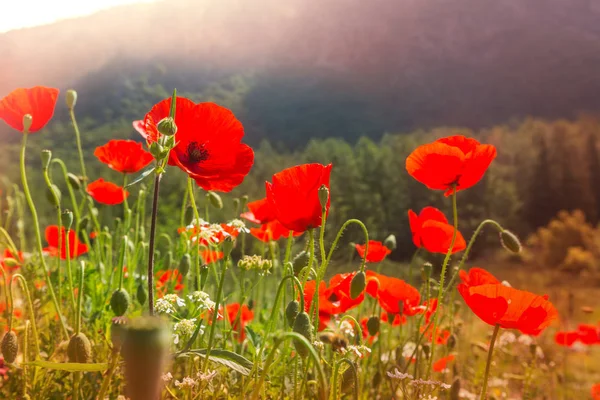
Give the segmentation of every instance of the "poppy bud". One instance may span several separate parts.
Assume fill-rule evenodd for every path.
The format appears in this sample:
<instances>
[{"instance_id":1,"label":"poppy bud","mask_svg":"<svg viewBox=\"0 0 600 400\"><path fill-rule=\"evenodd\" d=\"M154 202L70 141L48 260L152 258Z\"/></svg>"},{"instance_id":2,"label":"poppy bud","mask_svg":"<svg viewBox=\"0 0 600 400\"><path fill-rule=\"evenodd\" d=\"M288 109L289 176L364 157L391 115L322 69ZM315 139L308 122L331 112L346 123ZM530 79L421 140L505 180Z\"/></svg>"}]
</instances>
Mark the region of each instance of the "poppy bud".
<instances>
[{"instance_id":1,"label":"poppy bud","mask_svg":"<svg viewBox=\"0 0 600 400\"><path fill-rule=\"evenodd\" d=\"M431 275L432 269L433 267L431 263L427 262L425 263L424 263L422 267L421 274L423 281L427 281Z\"/></svg>"},{"instance_id":2,"label":"poppy bud","mask_svg":"<svg viewBox=\"0 0 600 400\"><path fill-rule=\"evenodd\" d=\"M168 117L161 119L157 125L157 129L160 134L167 136L171 136L175 135L177 131L177 127L173 118L169 117Z\"/></svg>"},{"instance_id":3,"label":"poppy bud","mask_svg":"<svg viewBox=\"0 0 600 400\"><path fill-rule=\"evenodd\" d=\"M234 246L234 240L230 235L223 240L223 248L222 246L224 256L227 257L230 255L232 250Z\"/></svg>"},{"instance_id":4,"label":"poppy bud","mask_svg":"<svg viewBox=\"0 0 600 400\"><path fill-rule=\"evenodd\" d=\"M431 348L430 344L427 343L422 345L422 350L426 357L427 358L429 358L429 356Z\"/></svg>"},{"instance_id":5,"label":"poppy bud","mask_svg":"<svg viewBox=\"0 0 600 400\"><path fill-rule=\"evenodd\" d=\"M63 225L67 230L71 228L73 221L73 213L69 210L65 210L62 214L63 221Z\"/></svg>"},{"instance_id":6,"label":"poppy bud","mask_svg":"<svg viewBox=\"0 0 600 400\"><path fill-rule=\"evenodd\" d=\"M322 207L324 210L327 206L327 205L329 198L329 190L325 184L321 185L318 191L319 200Z\"/></svg>"},{"instance_id":7,"label":"poppy bud","mask_svg":"<svg viewBox=\"0 0 600 400\"><path fill-rule=\"evenodd\" d=\"M18 340L16 334L12 331L7 332L2 341L0 348L2 352L4 359L7 363L13 363L16 359L18 352Z\"/></svg>"},{"instance_id":8,"label":"poppy bud","mask_svg":"<svg viewBox=\"0 0 600 400\"><path fill-rule=\"evenodd\" d=\"M295 256L292 262L294 273L296 276L300 273L303 268L307 266L310 258L309 253L305 251L302 251Z\"/></svg>"},{"instance_id":9,"label":"poppy bud","mask_svg":"<svg viewBox=\"0 0 600 400\"><path fill-rule=\"evenodd\" d=\"M500 240L503 247L507 250L513 253L517 254L521 252L522 247L520 242L517 236L513 233L507 230L503 230L500 234Z\"/></svg>"},{"instance_id":10,"label":"poppy bud","mask_svg":"<svg viewBox=\"0 0 600 400\"><path fill-rule=\"evenodd\" d=\"M50 162L52 157L52 152L49 150L46 149L41 151L41 161L43 170L47 170L49 167Z\"/></svg>"},{"instance_id":11,"label":"poppy bud","mask_svg":"<svg viewBox=\"0 0 600 400\"><path fill-rule=\"evenodd\" d=\"M223 203L221 197L216 193L212 191L208 191L207 196L210 202L214 208L218 209L222 209L223 207Z\"/></svg>"},{"instance_id":12,"label":"poppy bud","mask_svg":"<svg viewBox=\"0 0 600 400\"><path fill-rule=\"evenodd\" d=\"M52 185L47 187L46 190L46 195L47 199L50 203L52 205L56 207L59 207L61 199L61 193L59 189L56 185L52 184Z\"/></svg>"},{"instance_id":13,"label":"poppy bud","mask_svg":"<svg viewBox=\"0 0 600 400\"><path fill-rule=\"evenodd\" d=\"M69 362L76 363L90 363L92 360L91 343L84 333L74 334L71 338L68 345L67 352Z\"/></svg>"},{"instance_id":14,"label":"poppy bud","mask_svg":"<svg viewBox=\"0 0 600 400\"><path fill-rule=\"evenodd\" d=\"M358 271L352 279L350 287L350 297L355 300L364 290L366 286L366 274L362 271Z\"/></svg>"},{"instance_id":15,"label":"poppy bud","mask_svg":"<svg viewBox=\"0 0 600 400\"><path fill-rule=\"evenodd\" d=\"M300 311L300 305L298 301L294 300L293 300L288 303L288 304L285 312L287 321L289 325L289 326L293 326L296 318Z\"/></svg>"},{"instance_id":16,"label":"poppy bud","mask_svg":"<svg viewBox=\"0 0 600 400\"><path fill-rule=\"evenodd\" d=\"M87 216L82 218L81 218L78 225L78 231L81 232L85 230L89 222L89 218Z\"/></svg>"},{"instance_id":17,"label":"poppy bud","mask_svg":"<svg viewBox=\"0 0 600 400\"><path fill-rule=\"evenodd\" d=\"M116 317L112 319L111 330L111 341L113 345L113 349L116 351L120 351L126 332L127 325L128 319L125 317Z\"/></svg>"},{"instance_id":18,"label":"poppy bud","mask_svg":"<svg viewBox=\"0 0 600 400\"><path fill-rule=\"evenodd\" d=\"M80 180L75 174L71 173L67 173L67 180L69 184L73 189L78 190L79 190L81 186L81 182Z\"/></svg>"},{"instance_id":19,"label":"poppy bud","mask_svg":"<svg viewBox=\"0 0 600 400\"><path fill-rule=\"evenodd\" d=\"M121 288L114 291L111 297L110 301L110 305L112 310L116 316L121 316L125 314L129 306L130 302L130 297L127 291Z\"/></svg>"},{"instance_id":20,"label":"poppy bud","mask_svg":"<svg viewBox=\"0 0 600 400\"><path fill-rule=\"evenodd\" d=\"M170 149L174 148L176 143L175 141L175 137L173 136L168 136L165 141L164 143L167 148Z\"/></svg>"},{"instance_id":21,"label":"poppy bud","mask_svg":"<svg viewBox=\"0 0 600 400\"><path fill-rule=\"evenodd\" d=\"M29 132L29 130L32 124L33 120L33 119L32 115L28 114L25 114L23 117L22 124L23 122L23 132Z\"/></svg>"},{"instance_id":22,"label":"poppy bud","mask_svg":"<svg viewBox=\"0 0 600 400\"><path fill-rule=\"evenodd\" d=\"M395 250L397 246L397 243L395 235L391 234L384 240L384 246L391 250Z\"/></svg>"},{"instance_id":23,"label":"poppy bud","mask_svg":"<svg viewBox=\"0 0 600 400\"><path fill-rule=\"evenodd\" d=\"M75 106L77 101L77 93L75 90L71 89L66 91L66 103L69 110L73 110Z\"/></svg>"},{"instance_id":24,"label":"poppy bud","mask_svg":"<svg viewBox=\"0 0 600 400\"><path fill-rule=\"evenodd\" d=\"M159 318L151 317L141 317L131 321L127 330L123 344L122 352L125 362L125 373L128 397L132 400L138 400L159 399L162 382L161 377L169 355L169 345L171 336L167 328L167 323Z\"/></svg>"},{"instance_id":25,"label":"poppy bud","mask_svg":"<svg viewBox=\"0 0 600 400\"><path fill-rule=\"evenodd\" d=\"M179 273L184 277L187 275L191 267L191 256L187 253L182 256L178 268Z\"/></svg>"},{"instance_id":26,"label":"poppy bud","mask_svg":"<svg viewBox=\"0 0 600 400\"><path fill-rule=\"evenodd\" d=\"M254 307L254 301L253 299L249 299L247 305L249 310L252 310Z\"/></svg>"},{"instance_id":27,"label":"poppy bud","mask_svg":"<svg viewBox=\"0 0 600 400\"><path fill-rule=\"evenodd\" d=\"M369 333L370 336L375 336L378 332L379 334L380 326L380 321L379 317L375 316L373 316L368 319L367 324L367 329Z\"/></svg>"},{"instance_id":28,"label":"poppy bud","mask_svg":"<svg viewBox=\"0 0 600 400\"><path fill-rule=\"evenodd\" d=\"M296 316L293 327L293 331L303 336L307 339L309 343L313 343L313 328L311 324L309 315L305 312L301 312ZM294 339L294 345L296 350L301 357L304 358L308 355L308 349L300 342L296 339Z\"/></svg>"},{"instance_id":29,"label":"poppy bud","mask_svg":"<svg viewBox=\"0 0 600 400\"><path fill-rule=\"evenodd\" d=\"M242 197L241 195L240 202L241 210L244 210L245 208L248 203L249 198L248 195L243 195Z\"/></svg>"},{"instance_id":30,"label":"poppy bud","mask_svg":"<svg viewBox=\"0 0 600 400\"><path fill-rule=\"evenodd\" d=\"M235 211L235 213L236 215L240 213L240 208L239 210L240 203L240 199L238 198L234 198L233 200L233 204Z\"/></svg>"},{"instance_id":31,"label":"poppy bud","mask_svg":"<svg viewBox=\"0 0 600 400\"><path fill-rule=\"evenodd\" d=\"M19 264L19 263L16 259L11 257L6 257L8 258L4 258L2 262L8 267L11 268L17 267Z\"/></svg>"},{"instance_id":32,"label":"poppy bud","mask_svg":"<svg viewBox=\"0 0 600 400\"><path fill-rule=\"evenodd\" d=\"M144 284L140 282L137 288L136 296L138 301L140 305L144 305L147 299L148 295Z\"/></svg>"},{"instance_id":33,"label":"poppy bud","mask_svg":"<svg viewBox=\"0 0 600 400\"><path fill-rule=\"evenodd\" d=\"M150 153L156 158L154 159L160 160L163 158L162 156L164 152L164 147L157 142L152 142L149 148Z\"/></svg>"},{"instance_id":34,"label":"poppy bud","mask_svg":"<svg viewBox=\"0 0 600 400\"><path fill-rule=\"evenodd\" d=\"M460 378L457 377L453 382L450 389L449 396L450 400L458 400L460 399L459 395L461 387L460 382Z\"/></svg>"}]
</instances>

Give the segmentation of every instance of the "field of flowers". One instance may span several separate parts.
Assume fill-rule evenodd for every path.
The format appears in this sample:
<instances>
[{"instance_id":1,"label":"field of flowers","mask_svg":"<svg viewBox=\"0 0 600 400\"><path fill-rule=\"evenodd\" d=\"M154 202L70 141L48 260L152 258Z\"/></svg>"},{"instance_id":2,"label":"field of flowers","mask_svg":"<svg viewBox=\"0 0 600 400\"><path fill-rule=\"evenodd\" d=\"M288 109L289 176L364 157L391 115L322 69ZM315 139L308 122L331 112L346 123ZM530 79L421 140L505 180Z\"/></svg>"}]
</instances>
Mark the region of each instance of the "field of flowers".
<instances>
[{"instance_id":1,"label":"field of flowers","mask_svg":"<svg viewBox=\"0 0 600 400\"><path fill-rule=\"evenodd\" d=\"M221 197L242 182L254 164L254 151L243 142L244 128L231 111L213 103L196 103L176 95L157 103L132 127L140 133L140 142L115 139L94 150L94 157L123 176L119 184L88 176L75 114L77 93L69 89L64 96L74 129L75 143L65 143L79 160L80 170L71 171L47 149L41 152L41 170L28 167L27 143L29 136L44 128L53 116L59 96L58 89L39 87L14 90L0 101L0 118L22 136L19 182L0 195L0 201L17 205L0 214L1 283L0 304L1 319L0 398L15 399L351 399L600 399L600 332L597 289L559 306L546 295L518 289L521 282L531 287L533 271L510 271L510 265L494 274L473 264L468 256L478 236L495 235L508 255L520 254L522 245L514 233L494 220L483 220L474 232L461 232L457 205L461 192L477 184L501 149L461 135L446 137L418 147L406 158L406 173L450 202L453 212L449 217L435 207L407 211L416 254L408 265L380 268L397 245L394 235L374 239L362 221L352 218L339 227L327 226L330 207L330 175L336 173L335 165L309 164L282 167L265 186L264 199ZM158 232L161 180L182 172L188 176L187 190L181 194L181 214L169 216L181 222L178 232ZM361 262L341 262L344 250L337 244L348 229L361 232L365 239L352 247ZM33 198L27 181L30 174L43 175L47 198ZM55 225L40 226L37 206L49 201L55 211ZM235 212L225 221L211 219L214 210L222 210L224 200L235 204ZM439 265L423 261L423 254L439 254ZM105 206L120 209L118 218L106 218ZM334 241L326 242L325 229L338 229ZM196 205L199 194L209 199L202 210ZM575 312L572 308L584 300L586 306Z\"/></svg>"}]
</instances>

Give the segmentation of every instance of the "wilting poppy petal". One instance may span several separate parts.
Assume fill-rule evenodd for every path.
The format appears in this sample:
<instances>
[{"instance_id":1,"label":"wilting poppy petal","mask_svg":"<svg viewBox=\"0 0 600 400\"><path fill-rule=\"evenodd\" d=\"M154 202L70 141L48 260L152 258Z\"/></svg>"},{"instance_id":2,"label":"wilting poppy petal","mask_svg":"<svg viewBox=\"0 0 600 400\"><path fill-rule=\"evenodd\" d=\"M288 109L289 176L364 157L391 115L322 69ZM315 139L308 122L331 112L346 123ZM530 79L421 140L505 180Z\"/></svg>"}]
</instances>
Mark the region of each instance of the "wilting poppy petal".
<instances>
[{"instance_id":1,"label":"wilting poppy petal","mask_svg":"<svg viewBox=\"0 0 600 400\"><path fill-rule=\"evenodd\" d=\"M244 134L243 126L230 110L213 103L202 103L196 104L189 99L178 97L176 101L176 111L175 122L177 126L177 132L175 136L176 146L171 150L168 161L170 165L176 165L185 172L200 186L206 190L228 192L241 183L253 165L254 155L252 148L240 142ZM156 126L161 120L169 116L171 101L170 97L158 103L145 116L143 129L149 142L157 141L160 135Z\"/></svg>"},{"instance_id":2,"label":"wilting poppy petal","mask_svg":"<svg viewBox=\"0 0 600 400\"><path fill-rule=\"evenodd\" d=\"M114 183L105 181L102 177L87 185L87 193L97 202L109 205L115 205L120 204L129 196L129 192Z\"/></svg>"},{"instance_id":3,"label":"wilting poppy petal","mask_svg":"<svg viewBox=\"0 0 600 400\"><path fill-rule=\"evenodd\" d=\"M448 223L442 212L432 207L425 207L418 216L413 210L408 211L409 222L414 244L420 248L424 248L429 252L446 254L451 245L455 230L453 226ZM466 243L461 233L457 230L456 236L452 250L453 254L466 249Z\"/></svg>"},{"instance_id":4,"label":"wilting poppy petal","mask_svg":"<svg viewBox=\"0 0 600 400\"><path fill-rule=\"evenodd\" d=\"M538 335L554 320L558 318L558 312L551 303L547 300L547 296L539 296L532 293L516 289L499 284L488 284L470 287L464 284L458 284L458 290L467 304L476 315L485 322L491 325L497 324L506 329L516 329L525 334Z\"/></svg>"},{"instance_id":5,"label":"wilting poppy petal","mask_svg":"<svg viewBox=\"0 0 600 400\"><path fill-rule=\"evenodd\" d=\"M58 89L39 86L31 88L20 88L13 91L0 101L0 119L2 119L12 128L21 132L23 131L23 117L28 114L32 116L32 123L29 129L29 134L35 132L43 128L49 121L52 118L59 92Z\"/></svg>"},{"instance_id":6,"label":"wilting poppy petal","mask_svg":"<svg viewBox=\"0 0 600 400\"><path fill-rule=\"evenodd\" d=\"M58 226L54 225L52 226L48 226L45 231L45 238L49 246L43 250L51 256L56 256L60 255L61 259L65 260L67 255L66 246L66 231L65 227L61 227L60 231L61 239L60 238L61 245L60 252L58 248L59 244L59 230ZM68 230L69 254L71 259L79 256L88 252L88 248L86 244L80 242L73 230Z\"/></svg>"},{"instance_id":7,"label":"wilting poppy petal","mask_svg":"<svg viewBox=\"0 0 600 400\"><path fill-rule=\"evenodd\" d=\"M431 189L438 190L445 190L447 196L453 193L453 185L456 185L456 191L463 190L475 185L483 176L488 167L496 156L496 150L494 146L480 144L477 140L459 135L438 139L434 142L420 146L409 155L406 161L406 169L411 176Z\"/></svg>"},{"instance_id":8,"label":"wilting poppy petal","mask_svg":"<svg viewBox=\"0 0 600 400\"><path fill-rule=\"evenodd\" d=\"M122 173L136 173L150 164L155 159L152 155L144 149L140 143L130 140L111 140L102 146L96 148L94 154L100 161L106 164L112 169Z\"/></svg>"},{"instance_id":9,"label":"wilting poppy petal","mask_svg":"<svg viewBox=\"0 0 600 400\"><path fill-rule=\"evenodd\" d=\"M369 240L369 243L367 252L366 261L369 262L374 263L383 261L387 255L391 254L391 250L384 246L382 242L377 241L373 240ZM365 251L365 245L356 244L355 247L360 257L363 258Z\"/></svg>"},{"instance_id":10,"label":"wilting poppy petal","mask_svg":"<svg viewBox=\"0 0 600 400\"><path fill-rule=\"evenodd\" d=\"M330 174L332 165L310 164L305 164L286 169L272 176L272 183L266 182L267 199L273 210L277 219L287 228L296 232L303 232L309 229L319 227L322 221L322 209L319 198L319 189L323 184L329 189ZM326 213L328 213L330 202L329 198L326 205Z\"/></svg>"},{"instance_id":11,"label":"wilting poppy petal","mask_svg":"<svg viewBox=\"0 0 600 400\"><path fill-rule=\"evenodd\" d=\"M448 356L442 358L435 362L434 362L433 366L433 370L436 372L443 372L446 368L448 363L454 360L456 356L452 355L448 355Z\"/></svg>"}]
</instances>

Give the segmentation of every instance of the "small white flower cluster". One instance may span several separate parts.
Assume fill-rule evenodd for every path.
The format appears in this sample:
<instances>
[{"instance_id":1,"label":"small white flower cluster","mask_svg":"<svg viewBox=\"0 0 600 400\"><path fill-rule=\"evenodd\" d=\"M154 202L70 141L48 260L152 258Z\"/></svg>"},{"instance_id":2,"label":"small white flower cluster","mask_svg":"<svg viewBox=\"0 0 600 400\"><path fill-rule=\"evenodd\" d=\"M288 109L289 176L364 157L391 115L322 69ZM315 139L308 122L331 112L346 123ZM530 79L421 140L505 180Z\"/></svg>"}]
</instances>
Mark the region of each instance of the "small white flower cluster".
<instances>
[{"instance_id":1,"label":"small white flower cluster","mask_svg":"<svg viewBox=\"0 0 600 400\"><path fill-rule=\"evenodd\" d=\"M227 225L233 228L238 232L249 233L250 231L246 226L244 221L243 221L239 219L234 219L230 221Z\"/></svg>"},{"instance_id":2,"label":"small white flower cluster","mask_svg":"<svg viewBox=\"0 0 600 400\"><path fill-rule=\"evenodd\" d=\"M176 313L176 306L181 307L185 307L185 301L175 294L168 294L163 297L156 300L155 307L156 312L160 313L171 314Z\"/></svg>"},{"instance_id":3,"label":"small white flower cluster","mask_svg":"<svg viewBox=\"0 0 600 400\"><path fill-rule=\"evenodd\" d=\"M372 350L368 347L363 345L359 346L354 345L350 345L345 348L341 348L340 350L342 354L346 354L346 353L350 352L354 353L357 357L362 358L366 355L370 354Z\"/></svg>"},{"instance_id":4,"label":"small white flower cluster","mask_svg":"<svg viewBox=\"0 0 600 400\"><path fill-rule=\"evenodd\" d=\"M387 374L390 378L403 380L404 379L409 379L411 380L415 378L411 375L407 373L403 373L398 370L398 368L395 368L394 372L392 372L388 371Z\"/></svg>"},{"instance_id":5,"label":"small white flower cluster","mask_svg":"<svg viewBox=\"0 0 600 400\"><path fill-rule=\"evenodd\" d=\"M238 267L245 270L249 270L253 269L258 270L264 272L268 272L272 268L273 264L271 260L264 259L260 256L256 255L248 256L250 255L244 255L243 258L238 261Z\"/></svg>"},{"instance_id":6,"label":"small white flower cluster","mask_svg":"<svg viewBox=\"0 0 600 400\"><path fill-rule=\"evenodd\" d=\"M498 346L500 347L504 347L510 344L515 343L517 339L515 334L514 333L509 331L506 331L502 333L498 339Z\"/></svg>"},{"instance_id":7,"label":"small white flower cluster","mask_svg":"<svg viewBox=\"0 0 600 400\"><path fill-rule=\"evenodd\" d=\"M313 341L313 347L317 350L321 351L322 349L323 351L325 346L324 343L318 340L317 341Z\"/></svg>"},{"instance_id":8,"label":"small white flower cluster","mask_svg":"<svg viewBox=\"0 0 600 400\"><path fill-rule=\"evenodd\" d=\"M193 303L197 305L201 310L213 310L215 306L215 302L210 299L208 294L202 291L195 291L188 295L188 299Z\"/></svg>"},{"instance_id":9,"label":"small white flower cluster","mask_svg":"<svg viewBox=\"0 0 600 400\"><path fill-rule=\"evenodd\" d=\"M340 328L341 333L348 337L349 338L354 338L355 334L355 332L354 328L350 322L346 320L344 320L340 325L339 330Z\"/></svg>"},{"instance_id":10,"label":"small white flower cluster","mask_svg":"<svg viewBox=\"0 0 600 400\"><path fill-rule=\"evenodd\" d=\"M534 343L534 339L531 336L527 335L520 335L518 339L518 343L523 344L521 345L529 346L533 344Z\"/></svg>"},{"instance_id":11,"label":"small white flower cluster","mask_svg":"<svg viewBox=\"0 0 600 400\"><path fill-rule=\"evenodd\" d=\"M173 378L173 377L171 373L172 372L168 372L168 373L162 375L161 378L164 382L168 382L172 380Z\"/></svg>"},{"instance_id":12,"label":"small white flower cluster","mask_svg":"<svg viewBox=\"0 0 600 400\"><path fill-rule=\"evenodd\" d=\"M477 400L478 398L479 397L475 394L470 392L463 388L461 388L458 394L461 399L473 400Z\"/></svg>"},{"instance_id":13,"label":"small white flower cluster","mask_svg":"<svg viewBox=\"0 0 600 400\"><path fill-rule=\"evenodd\" d=\"M430 380L417 379L410 382L410 384L414 386L438 386L443 389L450 389L451 385L438 381Z\"/></svg>"},{"instance_id":14,"label":"small white flower cluster","mask_svg":"<svg viewBox=\"0 0 600 400\"><path fill-rule=\"evenodd\" d=\"M182 381L181 382L177 380L175 382L175 386L179 388L185 389L192 388L196 386L198 382L194 379L190 377L184 377Z\"/></svg>"},{"instance_id":15,"label":"small white flower cluster","mask_svg":"<svg viewBox=\"0 0 600 400\"><path fill-rule=\"evenodd\" d=\"M180 340L180 336L185 337L192 335L196 327L196 318L190 319L183 319L176 323L173 328L175 332L174 337L174 344L178 344ZM201 328L199 334L203 333Z\"/></svg>"},{"instance_id":16,"label":"small white flower cluster","mask_svg":"<svg viewBox=\"0 0 600 400\"><path fill-rule=\"evenodd\" d=\"M405 358L409 358L413 356L413 352L414 353L417 346L415 343L411 342L407 342L404 346L402 350L402 356Z\"/></svg>"},{"instance_id":17,"label":"small white flower cluster","mask_svg":"<svg viewBox=\"0 0 600 400\"><path fill-rule=\"evenodd\" d=\"M209 381L213 379L217 374L217 371L215 370L211 371L209 369L206 373L198 372L197 376L200 381Z\"/></svg>"}]
</instances>

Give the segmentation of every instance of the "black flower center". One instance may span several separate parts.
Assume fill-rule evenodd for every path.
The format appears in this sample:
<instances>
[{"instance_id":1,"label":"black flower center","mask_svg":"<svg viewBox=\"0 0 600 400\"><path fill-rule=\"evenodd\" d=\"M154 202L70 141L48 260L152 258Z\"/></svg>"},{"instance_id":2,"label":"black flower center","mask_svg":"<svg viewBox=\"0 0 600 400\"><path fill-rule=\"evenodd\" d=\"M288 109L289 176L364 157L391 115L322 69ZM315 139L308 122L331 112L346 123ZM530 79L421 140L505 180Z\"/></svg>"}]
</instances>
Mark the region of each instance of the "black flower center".
<instances>
[{"instance_id":1,"label":"black flower center","mask_svg":"<svg viewBox=\"0 0 600 400\"><path fill-rule=\"evenodd\" d=\"M194 164L199 163L208 159L209 153L204 143L200 144L197 142L189 142L187 149L187 154L189 162Z\"/></svg>"}]
</instances>

